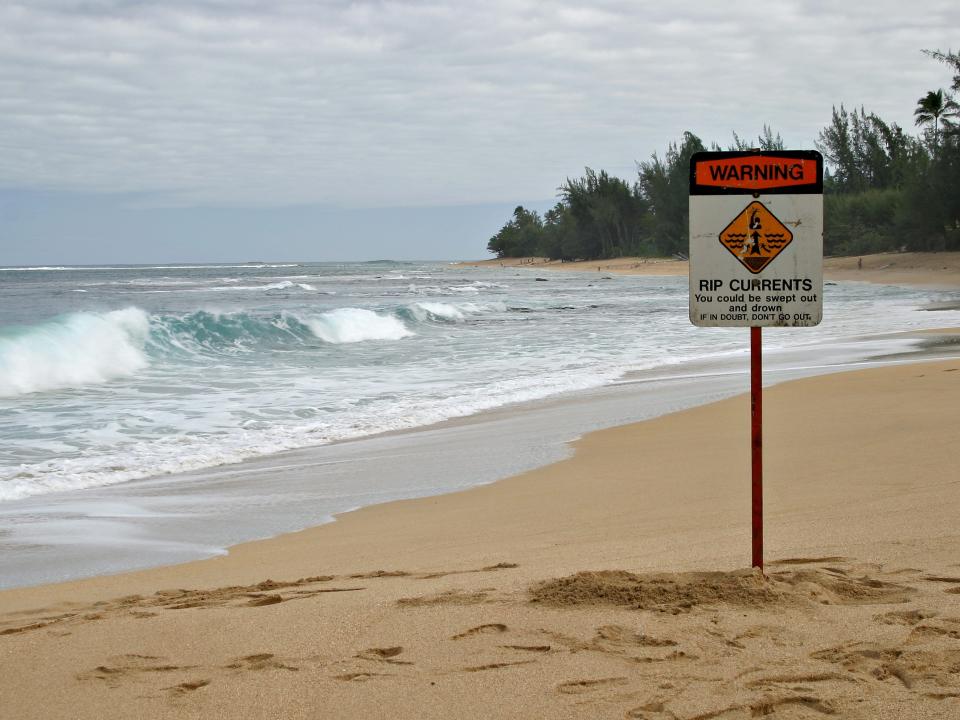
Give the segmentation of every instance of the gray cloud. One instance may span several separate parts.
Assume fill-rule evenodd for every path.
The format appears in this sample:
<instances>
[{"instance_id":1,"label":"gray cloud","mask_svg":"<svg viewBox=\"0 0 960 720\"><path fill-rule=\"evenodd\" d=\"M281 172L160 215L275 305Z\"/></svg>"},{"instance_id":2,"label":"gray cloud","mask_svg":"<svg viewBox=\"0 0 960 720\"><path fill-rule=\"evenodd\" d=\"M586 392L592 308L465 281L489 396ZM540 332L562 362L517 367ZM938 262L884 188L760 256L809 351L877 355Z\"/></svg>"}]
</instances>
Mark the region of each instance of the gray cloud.
<instances>
[{"instance_id":1,"label":"gray cloud","mask_svg":"<svg viewBox=\"0 0 960 720\"><path fill-rule=\"evenodd\" d=\"M505 202L550 196L563 177L590 165L631 176L633 164L690 129L708 140L729 141L732 130L751 135L768 122L794 146L810 147L834 104L862 105L908 127L915 100L928 89L948 85L949 72L920 54L921 48L947 48L960 22L960 8L954 0L907 5L889 0L873 2L620 2L573 3L493 0L487 3L429 2L117 2L116 1L4 3L0 10L0 187L150 194L155 203L173 205L263 205L392 206Z\"/></svg>"}]
</instances>

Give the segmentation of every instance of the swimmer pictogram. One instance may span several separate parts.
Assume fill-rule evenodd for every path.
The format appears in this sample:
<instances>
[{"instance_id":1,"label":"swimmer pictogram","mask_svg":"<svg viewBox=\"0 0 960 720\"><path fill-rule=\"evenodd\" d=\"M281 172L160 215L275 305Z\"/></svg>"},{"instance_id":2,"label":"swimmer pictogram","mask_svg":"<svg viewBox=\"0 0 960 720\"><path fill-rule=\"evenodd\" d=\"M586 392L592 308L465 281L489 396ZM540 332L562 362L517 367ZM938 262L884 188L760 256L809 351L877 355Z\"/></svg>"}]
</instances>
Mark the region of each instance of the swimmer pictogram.
<instances>
[{"instance_id":1,"label":"swimmer pictogram","mask_svg":"<svg viewBox=\"0 0 960 720\"><path fill-rule=\"evenodd\" d=\"M794 238L791 232L762 202L754 201L735 217L719 235L720 242L732 254L752 273L759 273L777 257L780 253Z\"/></svg>"}]
</instances>

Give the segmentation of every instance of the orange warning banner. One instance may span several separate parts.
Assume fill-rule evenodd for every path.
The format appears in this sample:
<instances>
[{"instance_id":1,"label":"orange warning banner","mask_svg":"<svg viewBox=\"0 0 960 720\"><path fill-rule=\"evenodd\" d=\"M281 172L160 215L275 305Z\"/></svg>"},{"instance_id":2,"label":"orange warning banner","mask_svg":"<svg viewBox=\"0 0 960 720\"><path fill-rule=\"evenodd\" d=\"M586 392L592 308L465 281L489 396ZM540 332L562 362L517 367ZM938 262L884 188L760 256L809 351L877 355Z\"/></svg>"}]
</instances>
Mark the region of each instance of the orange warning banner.
<instances>
[{"instance_id":1,"label":"orange warning banner","mask_svg":"<svg viewBox=\"0 0 960 720\"><path fill-rule=\"evenodd\" d=\"M694 181L697 186L761 191L777 188L791 188L799 186L817 185L820 181L820 173L817 160L799 157L779 156L764 153L742 155L734 157L694 158Z\"/></svg>"}]
</instances>

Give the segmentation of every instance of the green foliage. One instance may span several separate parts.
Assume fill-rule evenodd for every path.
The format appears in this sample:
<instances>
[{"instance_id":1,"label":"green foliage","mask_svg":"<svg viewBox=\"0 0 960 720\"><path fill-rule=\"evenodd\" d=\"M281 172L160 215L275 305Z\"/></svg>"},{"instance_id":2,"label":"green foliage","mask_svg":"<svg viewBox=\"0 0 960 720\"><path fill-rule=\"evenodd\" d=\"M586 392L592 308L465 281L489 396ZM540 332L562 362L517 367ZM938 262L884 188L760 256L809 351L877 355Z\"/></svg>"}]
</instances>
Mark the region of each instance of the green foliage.
<instances>
[{"instance_id":1,"label":"green foliage","mask_svg":"<svg viewBox=\"0 0 960 720\"><path fill-rule=\"evenodd\" d=\"M956 91L960 91L960 54L954 53L949 51L945 53L938 50L937 51L923 50L924 54L947 65L952 68L954 72L952 90Z\"/></svg>"},{"instance_id":2,"label":"green foliage","mask_svg":"<svg viewBox=\"0 0 960 720\"><path fill-rule=\"evenodd\" d=\"M640 191L648 202L650 211L645 220L650 242L660 256L686 251L688 245L689 179L690 160L695 153L706 149L701 140L690 132L685 132L680 144L671 143L662 161L655 153L650 160L638 165Z\"/></svg>"},{"instance_id":3,"label":"green foliage","mask_svg":"<svg viewBox=\"0 0 960 720\"><path fill-rule=\"evenodd\" d=\"M960 193L956 192L960 185L960 138L945 136L932 154L926 157L921 169L904 185L905 196L898 217L897 225L903 236L905 246L909 249L921 251L957 250L957 230L960 226Z\"/></svg>"},{"instance_id":4,"label":"green foliage","mask_svg":"<svg viewBox=\"0 0 960 720\"><path fill-rule=\"evenodd\" d=\"M899 250L960 250L960 106L943 90L935 90L921 97L914 112L916 125L926 130L919 138L863 109L849 111L842 105L833 108L829 125L820 132L816 145L825 158L825 253L830 254L855 254ZM693 154L706 148L697 136L687 131L678 142L670 143L662 158L655 153L648 161L638 163L635 183L588 168L580 178L567 178L558 190L560 201L541 218L538 214L517 206L512 217L489 242L487 248L501 257L539 255L562 260L609 258L624 255L665 256L685 252L688 243L689 163ZM755 143L734 134L730 150L785 150L784 139L765 124ZM960 56L951 52L923 51L931 57L950 66L955 72L952 89L960 92Z\"/></svg>"},{"instance_id":5,"label":"green foliage","mask_svg":"<svg viewBox=\"0 0 960 720\"><path fill-rule=\"evenodd\" d=\"M521 205L514 209L513 219L504 225L501 229L488 243L488 249L499 257L520 257L533 255L537 253L543 226L542 221L537 213L526 210Z\"/></svg>"},{"instance_id":6,"label":"green foliage","mask_svg":"<svg viewBox=\"0 0 960 720\"><path fill-rule=\"evenodd\" d=\"M931 143L936 149L940 143L941 130L946 134L953 134L960 116L960 106L941 90L931 91L917 101L917 107L914 112L916 126L927 126Z\"/></svg>"},{"instance_id":7,"label":"green foliage","mask_svg":"<svg viewBox=\"0 0 960 720\"><path fill-rule=\"evenodd\" d=\"M577 238L577 247L568 247L568 256L586 258L607 258L631 253L637 249L642 237L642 224L646 210L646 201L639 194L636 187L619 178L610 176L604 171L597 172L587 167L582 178L568 179L559 189L562 200L568 211L563 218L572 223L573 236Z\"/></svg>"},{"instance_id":8,"label":"green foliage","mask_svg":"<svg viewBox=\"0 0 960 720\"><path fill-rule=\"evenodd\" d=\"M764 125L761 133L758 137L756 145L741 139L735 131L733 134L734 142L728 149L732 151L745 151L758 149L762 151L772 151L785 150L786 148L783 140L778 132L775 137L772 130L768 125Z\"/></svg>"},{"instance_id":9,"label":"green foliage","mask_svg":"<svg viewBox=\"0 0 960 720\"><path fill-rule=\"evenodd\" d=\"M897 235L895 228L898 212L902 204L903 190L889 188L885 189L872 189L861 193L827 194L824 200L824 252L828 255L850 255L897 250Z\"/></svg>"},{"instance_id":10,"label":"green foliage","mask_svg":"<svg viewBox=\"0 0 960 720\"><path fill-rule=\"evenodd\" d=\"M901 186L911 171L910 165L922 150L917 140L905 134L898 125L886 123L874 114L867 114L864 109L849 113L842 104L839 109L833 107L831 122L819 135L817 145L827 163L834 168L825 178L825 188L827 192L850 193Z\"/></svg>"}]
</instances>

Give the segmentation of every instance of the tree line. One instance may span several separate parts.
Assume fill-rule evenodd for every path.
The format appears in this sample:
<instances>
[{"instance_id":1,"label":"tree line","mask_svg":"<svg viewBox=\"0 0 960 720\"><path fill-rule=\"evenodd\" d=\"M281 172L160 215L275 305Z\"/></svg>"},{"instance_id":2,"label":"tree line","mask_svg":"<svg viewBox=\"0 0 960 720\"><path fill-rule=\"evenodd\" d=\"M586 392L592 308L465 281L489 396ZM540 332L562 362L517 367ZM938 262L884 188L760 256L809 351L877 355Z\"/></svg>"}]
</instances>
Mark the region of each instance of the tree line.
<instances>
[{"instance_id":1,"label":"tree line","mask_svg":"<svg viewBox=\"0 0 960 720\"><path fill-rule=\"evenodd\" d=\"M824 252L831 256L902 250L960 250L960 107L948 92L932 89L918 99L914 114L918 135L863 109L833 108L830 124L820 132L815 145L825 159L824 195ZM694 153L708 149L699 138L688 130L662 154L637 164L637 178L632 182L586 167L583 177L567 178L558 189L558 202L542 215L520 206L487 245L498 257L540 256L563 260L592 259L626 256L667 256L686 253L688 242L689 161ZM754 143L735 134L728 150L784 150L783 139L766 125ZM960 92L960 55L951 52L925 51L929 56L954 70L951 91ZM710 150L725 149L712 142Z\"/></svg>"}]
</instances>

